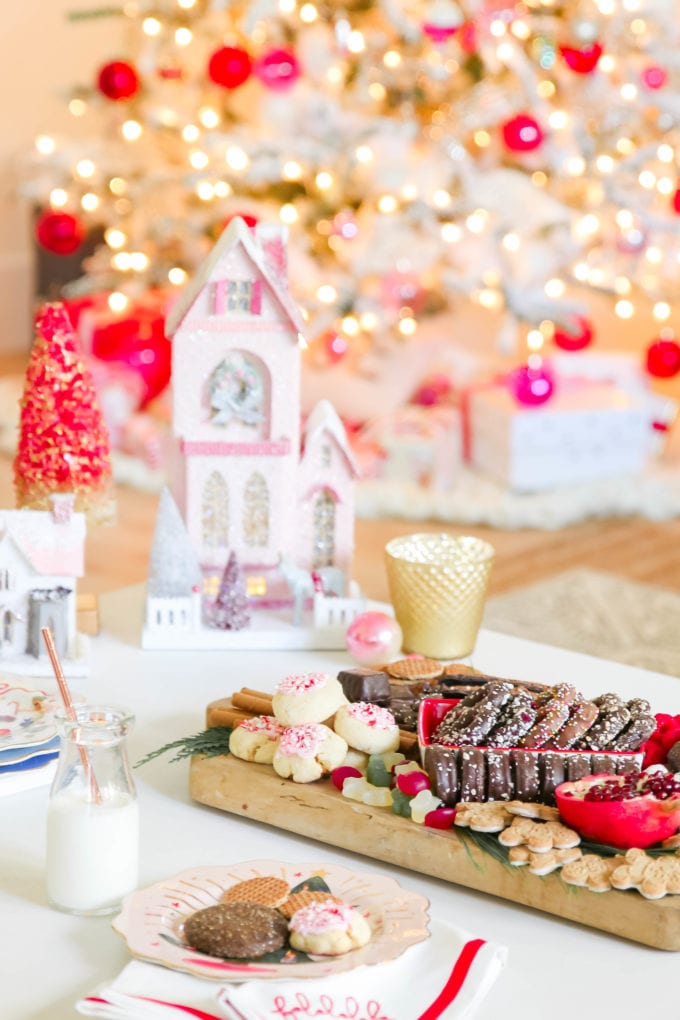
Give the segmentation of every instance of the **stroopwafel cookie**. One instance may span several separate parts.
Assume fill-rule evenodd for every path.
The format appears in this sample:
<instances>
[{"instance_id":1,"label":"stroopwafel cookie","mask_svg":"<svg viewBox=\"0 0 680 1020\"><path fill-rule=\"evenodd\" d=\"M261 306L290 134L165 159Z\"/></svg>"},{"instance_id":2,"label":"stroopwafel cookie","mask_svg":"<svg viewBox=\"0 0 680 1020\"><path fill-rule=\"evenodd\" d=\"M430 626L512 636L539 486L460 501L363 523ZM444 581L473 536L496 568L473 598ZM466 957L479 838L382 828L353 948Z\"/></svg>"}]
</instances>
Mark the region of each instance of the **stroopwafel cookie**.
<instances>
[{"instance_id":1,"label":"stroopwafel cookie","mask_svg":"<svg viewBox=\"0 0 680 1020\"><path fill-rule=\"evenodd\" d=\"M221 898L221 903L248 903L277 908L286 901L291 888L286 881L275 876L259 876L239 882L227 889Z\"/></svg>"},{"instance_id":2,"label":"stroopwafel cookie","mask_svg":"<svg viewBox=\"0 0 680 1020\"><path fill-rule=\"evenodd\" d=\"M444 668L442 664L436 660L430 658L414 656L410 658L404 658L388 664L386 669L390 677L398 681L411 682L433 680L442 675Z\"/></svg>"},{"instance_id":3,"label":"stroopwafel cookie","mask_svg":"<svg viewBox=\"0 0 680 1020\"><path fill-rule=\"evenodd\" d=\"M294 913L312 903L319 902L324 902L330 900L337 903L343 902L337 897L333 896L329 893L318 890L303 890L299 892L291 893L285 901L278 908L285 918L290 919Z\"/></svg>"}]
</instances>

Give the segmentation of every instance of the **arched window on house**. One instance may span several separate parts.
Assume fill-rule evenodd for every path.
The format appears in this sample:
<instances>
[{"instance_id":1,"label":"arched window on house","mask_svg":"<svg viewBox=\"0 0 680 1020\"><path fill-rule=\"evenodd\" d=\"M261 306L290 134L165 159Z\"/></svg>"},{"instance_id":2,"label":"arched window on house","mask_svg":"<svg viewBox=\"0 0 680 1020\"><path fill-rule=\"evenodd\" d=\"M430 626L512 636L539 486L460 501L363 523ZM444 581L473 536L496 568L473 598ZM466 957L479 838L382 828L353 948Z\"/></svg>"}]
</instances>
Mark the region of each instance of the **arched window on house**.
<instances>
[{"instance_id":1,"label":"arched window on house","mask_svg":"<svg viewBox=\"0 0 680 1020\"><path fill-rule=\"evenodd\" d=\"M202 537L204 545L211 548L228 546L229 520L229 500L227 484L219 472L215 471L209 475L203 487L202 502Z\"/></svg>"},{"instance_id":2,"label":"arched window on house","mask_svg":"<svg viewBox=\"0 0 680 1020\"><path fill-rule=\"evenodd\" d=\"M269 490L264 476L259 472L253 472L248 479L244 490L243 511L243 535L246 545L253 547L263 547L269 544L269 529L270 509Z\"/></svg>"},{"instance_id":3,"label":"arched window on house","mask_svg":"<svg viewBox=\"0 0 680 1020\"><path fill-rule=\"evenodd\" d=\"M322 489L315 496L313 507L313 531L314 537L313 564L315 568L334 565L335 555L335 541L336 501L331 491L327 489Z\"/></svg>"}]
</instances>

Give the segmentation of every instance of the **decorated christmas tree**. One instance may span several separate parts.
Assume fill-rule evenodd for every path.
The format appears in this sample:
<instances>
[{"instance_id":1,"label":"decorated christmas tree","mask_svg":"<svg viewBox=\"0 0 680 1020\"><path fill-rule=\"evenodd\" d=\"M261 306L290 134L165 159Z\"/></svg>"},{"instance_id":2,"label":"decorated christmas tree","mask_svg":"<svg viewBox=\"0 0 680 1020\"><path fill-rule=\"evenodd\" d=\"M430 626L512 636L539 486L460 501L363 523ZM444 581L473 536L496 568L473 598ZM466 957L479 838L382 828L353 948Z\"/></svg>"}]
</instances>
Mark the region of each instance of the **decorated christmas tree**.
<instances>
[{"instance_id":1,"label":"decorated christmas tree","mask_svg":"<svg viewBox=\"0 0 680 1020\"><path fill-rule=\"evenodd\" d=\"M235 552L231 551L225 566L217 596L208 613L208 621L211 627L227 630L239 630L249 626L250 622L250 615L247 595L244 582L240 572Z\"/></svg>"},{"instance_id":2,"label":"decorated christmas tree","mask_svg":"<svg viewBox=\"0 0 680 1020\"><path fill-rule=\"evenodd\" d=\"M291 227L292 286L308 320L309 357L319 366L344 360L359 372L380 371L379 352L417 333L425 319L469 300L490 316L499 347L523 363L528 353L585 347L594 335L588 292L605 296L619 320L637 319L641 359L657 377L680 370L680 350L670 329L680 274L680 196L677 161L680 119L677 5L656 0L459 0L250 0L140 0L122 5L130 48L93 67L90 81L76 84L69 104L76 121L71 138L39 137L25 190L40 207L37 241L51 252L73 252L86 234L102 229L104 241L87 263L78 289L105 289L112 307L120 310L150 288L179 286L202 260L225 220L236 213L280 219Z\"/></svg>"},{"instance_id":3,"label":"decorated christmas tree","mask_svg":"<svg viewBox=\"0 0 680 1020\"><path fill-rule=\"evenodd\" d=\"M33 509L49 509L51 495L69 492L75 496L75 510L85 511L91 524L112 520L114 509L112 494L108 435L99 406L93 380L80 355L72 325L63 304L49 304L41 311L36 323L36 336L26 374L20 414L20 433L14 465L14 479L17 507Z\"/></svg>"}]
</instances>

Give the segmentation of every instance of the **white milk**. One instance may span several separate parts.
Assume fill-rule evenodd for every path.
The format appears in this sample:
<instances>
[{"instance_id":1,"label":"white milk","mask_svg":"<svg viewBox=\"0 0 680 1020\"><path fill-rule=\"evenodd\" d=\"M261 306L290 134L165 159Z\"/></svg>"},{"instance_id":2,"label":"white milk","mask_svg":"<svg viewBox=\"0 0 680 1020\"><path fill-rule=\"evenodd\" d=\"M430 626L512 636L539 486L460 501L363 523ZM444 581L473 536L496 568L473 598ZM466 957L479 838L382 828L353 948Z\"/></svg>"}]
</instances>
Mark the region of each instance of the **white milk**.
<instances>
[{"instance_id":1,"label":"white milk","mask_svg":"<svg viewBox=\"0 0 680 1020\"><path fill-rule=\"evenodd\" d=\"M47 821L47 891L50 904L75 913L107 913L116 910L124 896L136 888L138 879L138 857L139 835L138 806L136 799L123 793L99 806L86 799L86 790L65 790L52 797L49 803Z\"/></svg>"}]
</instances>

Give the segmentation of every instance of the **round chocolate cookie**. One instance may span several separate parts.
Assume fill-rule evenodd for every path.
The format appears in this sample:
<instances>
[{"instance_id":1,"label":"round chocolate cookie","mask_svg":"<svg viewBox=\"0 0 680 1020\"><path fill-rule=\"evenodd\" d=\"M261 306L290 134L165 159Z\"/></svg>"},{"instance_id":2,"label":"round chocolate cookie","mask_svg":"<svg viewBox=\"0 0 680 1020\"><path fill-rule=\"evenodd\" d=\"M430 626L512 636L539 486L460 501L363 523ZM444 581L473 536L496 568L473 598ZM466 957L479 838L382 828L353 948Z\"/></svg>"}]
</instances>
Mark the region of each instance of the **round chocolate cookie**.
<instances>
[{"instance_id":1,"label":"round chocolate cookie","mask_svg":"<svg viewBox=\"0 0 680 1020\"><path fill-rule=\"evenodd\" d=\"M287 921L279 911L273 908L252 903L237 902L226 904L220 904L200 910L188 917L184 924L184 937L192 948L212 956L239 959L260 957L285 945L288 933Z\"/></svg>"}]
</instances>

